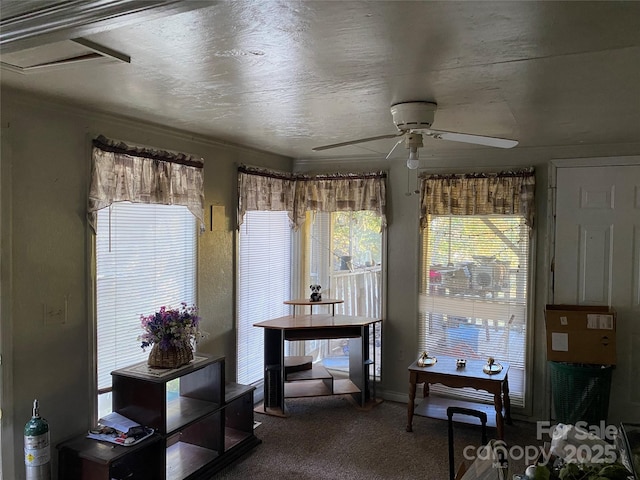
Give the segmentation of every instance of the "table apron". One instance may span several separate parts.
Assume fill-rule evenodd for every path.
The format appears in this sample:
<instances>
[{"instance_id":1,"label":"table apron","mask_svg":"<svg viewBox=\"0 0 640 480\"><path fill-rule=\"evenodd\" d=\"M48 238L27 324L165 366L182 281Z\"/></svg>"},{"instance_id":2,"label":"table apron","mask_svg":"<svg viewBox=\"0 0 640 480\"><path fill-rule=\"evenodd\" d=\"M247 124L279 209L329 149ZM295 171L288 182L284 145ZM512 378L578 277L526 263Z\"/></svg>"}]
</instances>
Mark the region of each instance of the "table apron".
<instances>
[{"instance_id":1,"label":"table apron","mask_svg":"<svg viewBox=\"0 0 640 480\"><path fill-rule=\"evenodd\" d=\"M504 381L463 377L453 377L445 375L411 372L411 381L414 382L414 374L415 376L415 383L441 384L453 388L464 388L466 387L478 390L483 390L495 395L502 393L502 385Z\"/></svg>"}]
</instances>

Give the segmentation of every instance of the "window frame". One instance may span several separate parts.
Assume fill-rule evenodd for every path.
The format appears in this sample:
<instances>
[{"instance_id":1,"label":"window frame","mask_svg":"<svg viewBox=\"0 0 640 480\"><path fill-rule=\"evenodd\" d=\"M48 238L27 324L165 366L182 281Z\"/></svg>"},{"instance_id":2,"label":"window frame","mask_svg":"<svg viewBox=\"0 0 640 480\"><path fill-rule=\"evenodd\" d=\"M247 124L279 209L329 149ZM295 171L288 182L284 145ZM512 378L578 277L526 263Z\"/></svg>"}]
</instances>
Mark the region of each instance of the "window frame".
<instances>
[{"instance_id":1,"label":"window frame","mask_svg":"<svg viewBox=\"0 0 640 480\"><path fill-rule=\"evenodd\" d=\"M89 281L87 286L90 312L89 316L92 320L89 330L89 352L91 360L88 364L90 383L88 395L92 399L91 418L92 424L96 424L99 418L99 399L100 391L98 383L98 258L98 232L89 227L87 230L90 258L87 263L89 272ZM155 206L166 207L164 206L185 208L185 213L193 217L194 258L193 263L194 269L193 273L194 279L193 303L197 305L198 299L198 280L200 231L198 219L184 206L155 204ZM148 206L153 204L137 204ZM109 206L102 210L109 210Z\"/></svg>"}]
</instances>

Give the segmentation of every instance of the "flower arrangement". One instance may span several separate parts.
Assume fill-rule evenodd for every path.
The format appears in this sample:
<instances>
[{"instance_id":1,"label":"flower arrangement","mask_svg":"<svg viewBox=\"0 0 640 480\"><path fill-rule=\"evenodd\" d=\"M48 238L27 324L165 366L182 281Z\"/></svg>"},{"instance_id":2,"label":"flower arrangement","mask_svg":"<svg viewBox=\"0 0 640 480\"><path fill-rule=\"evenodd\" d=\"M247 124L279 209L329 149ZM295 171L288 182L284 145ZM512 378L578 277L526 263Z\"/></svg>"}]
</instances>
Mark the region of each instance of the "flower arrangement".
<instances>
[{"instance_id":1,"label":"flower arrangement","mask_svg":"<svg viewBox=\"0 0 640 480\"><path fill-rule=\"evenodd\" d=\"M162 350L168 350L172 347L180 347L186 345L191 345L192 340L197 341L202 335L199 328L199 324L200 318L197 314L198 308L194 305L188 307L186 303L182 302L179 309L163 306L156 312L147 316L141 315L141 325L144 331L139 337L142 349L156 345Z\"/></svg>"}]
</instances>

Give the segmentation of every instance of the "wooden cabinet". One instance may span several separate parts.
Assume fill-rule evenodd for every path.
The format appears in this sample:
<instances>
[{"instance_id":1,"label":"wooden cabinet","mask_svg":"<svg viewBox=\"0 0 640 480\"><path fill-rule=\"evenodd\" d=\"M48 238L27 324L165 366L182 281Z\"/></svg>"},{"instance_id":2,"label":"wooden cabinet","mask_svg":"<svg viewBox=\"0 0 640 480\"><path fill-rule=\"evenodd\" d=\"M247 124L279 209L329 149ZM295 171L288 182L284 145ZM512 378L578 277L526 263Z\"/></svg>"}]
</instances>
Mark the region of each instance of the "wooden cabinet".
<instances>
[{"instance_id":1,"label":"wooden cabinet","mask_svg":"<svg viewBox=\"0 0 640 480\"><path fill-rule=\"evenodd\" d=\"M127 463L135 464L141 457L155 472L130 478L145 478L174 480L208 478L261 442L253 433L253 399L254 387L225 382L225 366L224 357L211 357L198 354L189 365L176 369L166 370L150 369L145 362L112 372L112 409L136 422L155 429L156 433L153 438L133 447L113 446L119 456L111 458L91 458L91 453L87 451L77 452L76 456L85 460L76 463L74 473L67 469L65 479L109 479L118 477L85 474L89 467L81 465L99 462L105 465L104 471L110 472L117 464L122 470ZM72 458L66 450L75 446L62 444L60 457ZM62 473L65 460L61 458L60 467ZM88 445L84 442L75 449Z\"/></svg>"}]
</instances>

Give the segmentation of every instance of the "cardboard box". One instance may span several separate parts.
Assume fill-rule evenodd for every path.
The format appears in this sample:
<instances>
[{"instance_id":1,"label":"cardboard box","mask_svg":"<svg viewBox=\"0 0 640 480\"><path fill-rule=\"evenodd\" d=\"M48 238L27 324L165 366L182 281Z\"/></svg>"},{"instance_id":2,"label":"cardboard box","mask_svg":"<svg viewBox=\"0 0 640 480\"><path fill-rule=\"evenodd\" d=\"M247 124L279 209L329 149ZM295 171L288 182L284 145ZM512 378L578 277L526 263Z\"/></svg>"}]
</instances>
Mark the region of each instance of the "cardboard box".
<instances>
[{"instance_id":1,"label":"cardboard box","mask_svg":"<svg viewBox=\"0 0 640 480\"><path fill-rule=\"evenodd\" d=\"M545 312L547 347L547 359L553 361L590 364L611 365L616 365L616 313L614 309L606 306L558 305L546 305Z\"/></svg>"}]
</instances>

